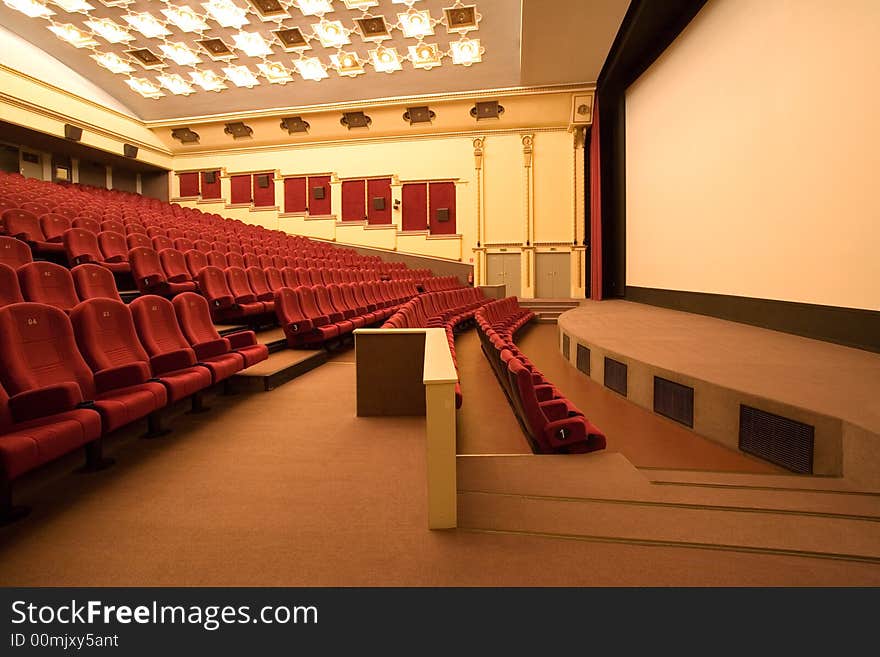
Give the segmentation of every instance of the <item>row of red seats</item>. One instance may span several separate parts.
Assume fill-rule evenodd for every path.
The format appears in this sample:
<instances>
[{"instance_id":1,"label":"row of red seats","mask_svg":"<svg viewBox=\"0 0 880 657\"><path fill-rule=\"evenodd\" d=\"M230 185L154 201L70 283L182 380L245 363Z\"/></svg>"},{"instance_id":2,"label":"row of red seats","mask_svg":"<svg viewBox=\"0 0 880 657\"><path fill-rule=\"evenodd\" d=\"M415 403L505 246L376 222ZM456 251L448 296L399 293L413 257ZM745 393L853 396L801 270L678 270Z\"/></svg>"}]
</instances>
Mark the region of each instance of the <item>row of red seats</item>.
<instances>
[{"instance_id":1,"label":"row of red seats","mask_svg":"<svg viewBox=\"0 0 880 657\"><path fill-rule=\"evenodd\" d=\"M419 292L411 282L384 281L291 287L282 288L274 294L276 316L291 348L328 346L345 338L356 329L382 322L396 312L399 307Z\"/></svg>"},{"instance_id":2,"label":"row of red seats","mask_svg":"<svg viewBox=\"0 0 880 657\"><path fill-rule=\"evenodd\" d=\"M472 288L440 292L425 293L405 304L384 324L382 328L441 328L445 330L454 365L458 372L458 366L455 345L455 335L463 327L470 324L477 309L488 302L481 290ZM455 385L456 408L460 408L463 400L460 382Z\"/></svg>"},{"instance_id":3,"label":"row of red seats","mask_svg":"<svg viewBox=\"0 0 880 657\"><path fill-rule=\"evenodd\" d=\"M91 299L74 306L69 315L47 304L22 302L0 308L0 502L0 513L6 518L16 515L11 498L11 483L26 472L87 444L89 465L94 468L102 466L101 437L147 417L152 435L163 433L158 413L163 407L192 397L194 411L201 408L201 391L268 357L267 347L257 343L253 332L241 332L222 339L214 329L205 299L195 294L182 294L172 302L157 296L141 296L128 306L112 299Z\"/></svg>"},{"instance_id":4,"label":"row of red seats","mask_svg":"<svg viewBox=\"0 0 880 657\"><path fill-rule=\"evenodd\" d=\"M81 265L70 270L53 263L39 261L25 264L16 269L0 262L0 307L26 301L49 305L68 313L82 301L94 298L107 298L122 302L112 274L104 268L90 264Z\"/></svg>"},{"instance_id":5,"label":"row of red seats","mask_svg":"<svg viewBox=\"0 0 880 657\"><path fill-rule=\"evenodd\" d=\"M513 338L518 331L534 319L534 313L520 307L516 296L485 304L475 315L484 353L489 361L533 447L539 453L582 453L603 449L607 443L604 434L589 421L578 408L556 389L515 345Z\"/></svg>"}]
</instances>

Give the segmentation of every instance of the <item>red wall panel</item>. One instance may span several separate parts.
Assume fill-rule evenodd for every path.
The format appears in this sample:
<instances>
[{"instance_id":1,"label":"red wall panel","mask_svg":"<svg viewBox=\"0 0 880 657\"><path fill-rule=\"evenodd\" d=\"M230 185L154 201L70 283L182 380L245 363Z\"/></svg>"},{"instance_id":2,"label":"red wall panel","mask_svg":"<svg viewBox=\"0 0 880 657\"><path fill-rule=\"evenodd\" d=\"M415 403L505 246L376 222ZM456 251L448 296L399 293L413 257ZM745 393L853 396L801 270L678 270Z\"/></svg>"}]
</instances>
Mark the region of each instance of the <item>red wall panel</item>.
<instances>
[{"instance_id":1,"label":"red wall panel","mask_svg":"<svg viewBox=\"0 0 880 657\"><path fill-rule=\"evenodd\" d=\"M313 216L324 216L332 214L331 203L331 199L330 176L310 176L308 179L308 195L309 199L308 206L309 214ZM319 199L315 198L315 188L320 187L324 189L324 199Z\"/></svg>"},{"instance_id":2,"label":"red wall panel","mask_svg":"<svg viewBox=\"0 0 880 657\"><path fill-rule=\"evenodd\" d=\"M285 178L284 183L284 212L305 212L307 209L307 179L303 177Z\"/></svg>"},{"instance_id":3,"label":"red wall panel","mask_svg":"<svg viewBox=\"0 0 880 657\"><path fill-rule=\"evenodd\" d=\"M427 220L428 216L427 199L427 183L405 183L402 188L402 231L412 231L427 230Z\"/></svg>"},{"instance_id":4,"label":"red wall panel","mask_svg":"<svg viewBox=\"0 0 880 657\"><path fill-rule=\"evenodd\" d=\"M383 225L392 223L391 216L391 178L383 178L381 179L369 179L367 182L367 215L369 224ZM380 210L374 208L374 199L379 198L384 199L384 208Z\"/></svg>"},{"instance_id":5,"label":"red wall panel","mask_svg":"<svg viewBox=\"0 0 880 657\"><path fill-rule=\"evenodd\" d=\"M213 171L205 171L201 173L201 195L203 199L221 199L221 193L220 170L215 170ZM209 173L214 173L214 182L209 184L206 180Z\"/></svg>"},{"instance_id":6,"label":"red wall panel","mask_svg":"<svg viewBox=\"0 0 880 657\"><path fill-rule=\"evenodd\" d=\"M366 217L365 186L366 180L347 180L342 182L342 221L363 221Z\"/></svg>"},{"instance_id":7,"label":"red wall panel","mask_svg":"<svg viewBox=\"0 0 880 657\"><path fill-rule=\"evenodd\" d=\"M275 194L274 173L267 173L263 174L253 174L253 201L255 207L270 207L275 205ZM260 181L265 183L265 187L260 186Z\"/></svg>"},{"instance_id":8,"label":"red wall panel","mask_svg":"<svg viewBox=\"0 0 880 657\"><path fill-rule=\"evenodd\" d=\"M178 174L180 187L180 197L193 197L199 195L199 172L190 172L188 173L182 173Z\"/></svg>"},{"instance_id":9,"label":"red wall panel","mask_svg":"<svg viewBox=\"0 0 880 657\"><path fill-rule=\"evenodd\" d=\"M230 204L237 204L250 203L252 199L252 184L251 175L237 175L230 178L230 193L231 197Z\"/></svg>"},{"instance_id":10,"label":"red wall panel","mask_svg":"<svg viewBox=\"0 0 880 657\"><path fill-rule=\"evenodd\" d=\"M430 182L429 187L430 223L430 233L440 235L456 233L456 191L454 182ZM437 210L441 208L448 208L449 212L449 220L444 222L437 221Z\"/></svg>"}]
</instances>

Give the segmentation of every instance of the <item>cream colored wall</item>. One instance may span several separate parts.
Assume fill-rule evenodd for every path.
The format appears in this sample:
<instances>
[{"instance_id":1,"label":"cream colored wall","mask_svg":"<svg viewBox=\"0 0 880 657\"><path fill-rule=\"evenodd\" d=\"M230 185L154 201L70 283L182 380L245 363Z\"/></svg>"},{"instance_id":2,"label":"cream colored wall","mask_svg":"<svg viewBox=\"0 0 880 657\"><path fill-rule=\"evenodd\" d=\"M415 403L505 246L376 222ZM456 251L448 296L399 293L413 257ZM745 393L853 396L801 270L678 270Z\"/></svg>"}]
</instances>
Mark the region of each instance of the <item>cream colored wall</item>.
<instances>
[{"instance_id":1,"label":"cream colored wall","mask_svg":"<svg viewBox=\"0 0 880 657\"><path fill-rule=\"evenodd\" d=\"M874 0L771 2L764 0L711 0L672 45L630 88L626 96L627 285L715 293L880 310L880 203L876 179L880 166L880 86L876 85L880 48L880 4Z\"/></svg>"}]
</instances>

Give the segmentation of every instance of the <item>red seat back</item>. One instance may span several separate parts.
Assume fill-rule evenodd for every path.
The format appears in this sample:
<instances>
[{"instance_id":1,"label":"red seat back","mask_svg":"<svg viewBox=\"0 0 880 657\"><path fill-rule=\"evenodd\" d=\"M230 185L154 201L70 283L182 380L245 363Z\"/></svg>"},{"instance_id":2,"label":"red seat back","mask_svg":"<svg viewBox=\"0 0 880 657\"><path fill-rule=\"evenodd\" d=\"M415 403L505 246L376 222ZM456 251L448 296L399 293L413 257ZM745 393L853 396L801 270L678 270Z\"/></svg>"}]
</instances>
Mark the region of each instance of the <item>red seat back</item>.
<instances>
[{"instance_id":1,"label":"red seat back","mask_svg":"<svg viewBox=\"0 0 880 657\"><path fill-rule=\"evenodd\" d=\"M53 263L45 262L33 262L22 266L17 272L22 295L28 301L53 306L64 311L70 311L79 301L70 272L65 268Z\"/></svg>"},{"instance_id":2,"label":"red seat back","mask_svg":"<svg viewBox=\"0 0 880 657\"><path fill-rule=\"evenodd\" d=\"M93 298L81 302L70 314L79 350L91 369L95 372L136 362L149 362L148 356L139 340L129 308L120 301L107 298Z\"/></svg>"},{"instance_id":3,"label":"red seat back","mask_svg":"<svg viewBox=\"0 0 880 657\"><path fill-rule=\"evenodd\" d=\"M171 301L155 295L144 295L131 302L130 307L137 333L141 343L149 356L152 357L176 351L185 350L191 351L189 343L184 336L178 323L174 307ZM195 363L195 356L193 352L191 361Z\"/></svg>"},{"instance_id":4,"label":"red seat back","mask_svg":"<svg viewBox=\"0 0 880 657\"><path fill-rule=\"evenodd\" d=\"M69 219L63 215L55 213L47 213L40 216L39 220L42 231L47 241L51 241L56 242L61 241L64 232L72 227Z\"/></svg>"},{"instance_id":5,"label":"red seat back","mask_svg":"<svg viewBox=\"0 0 880 657\"><path fill-rule=\"evenodd\" d=\"M173 304L181 330L190 344L195 345L222 339L212 321L208 304L204 297L195 293L187 292L178 295L173 299Z\"/></svg>"},{"instance_id":6,"label":"red seat back","mask_svg":"<svg viewBox=\"0 0 880 657\"><path fill-rule=\"evenodd\" d=\"M185 261L190 274L193 278L197 277L200 271L204 268L208 266L208 259L207 254L196 249L192 249L184 254Z\"/></svg>"},{"instance_id":7,"label":"red seat back","mask_svg":"<svg viewBox=\"0 0 880 657\"><path fill-rule=\"evenodd\" d=\"M175 249L164 249L158 253L162 268L167 280L173 283L177 283L191 281L192 277L187 267L186 261L183 254L179 251Z\"/></svg>"},{"instance_id":8,"label":"red seat back","mask_svg":"<svg viewBox=\"0 0 880 657\"><path fill-rule=\"evenodd\" d=\"M15 303L20 303L24 301L20 288L17 275L15 270L7 265L0 263L0 308Z\"/></svg>"},{"instance_id":9,"label":"red seat back","mask_svg":"<svg viewBox=\"0 0 880 657\"><path fill-rule=\"evenodd\" d=\"M97 235L98 244L103 261L113 263L128 261L128 246L125 238L122 233L111 231L103 231Z\"/></svg>"},{"instance_id":10,"label":"red seat back","mask_svg":"<svg viewBox=\"0 0 880 657\"><path fill-rule=\"evenodd\" d=\"M96 298L106 298L122 302L112 273L104 267L94 264L83 264L72 269L71 273L78 296L81 301Z\"/></svg>"},{"instance_id":11,"label":"red seat back","mask_svg":"<svg viewBox=\"0 0 880 657\"><path fill-rule=\"evenodd\" d=\"M33 257L30 249L24 242L10 237L0 236L0 264L4 264L14 269L33 261Z\"/></svg>"}]
</instances>

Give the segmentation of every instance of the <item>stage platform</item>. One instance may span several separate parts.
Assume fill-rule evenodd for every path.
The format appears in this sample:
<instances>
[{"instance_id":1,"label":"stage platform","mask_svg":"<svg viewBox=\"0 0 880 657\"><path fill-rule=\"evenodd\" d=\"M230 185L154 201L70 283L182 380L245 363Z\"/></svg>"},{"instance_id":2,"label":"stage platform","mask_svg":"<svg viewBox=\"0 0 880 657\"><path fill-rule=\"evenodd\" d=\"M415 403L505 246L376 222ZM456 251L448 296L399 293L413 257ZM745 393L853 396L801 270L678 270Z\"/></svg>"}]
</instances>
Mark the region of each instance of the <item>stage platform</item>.
<instances>
[{"instance_id":1,"label":"stage platform","mask_svg":"<svg viewBox=\"0 0 880 657\"><path fill-rule=\"evenodd\" d=\"M735 449L742 449L800 473L841 477L860 485L880 488L880 354L859 350L742 324L630 302L614 301L588 302L559 316L559 344L564 357L584 374L627 397L633 402L679 422L697 433Z\"/></svg>"}]
</instances>

